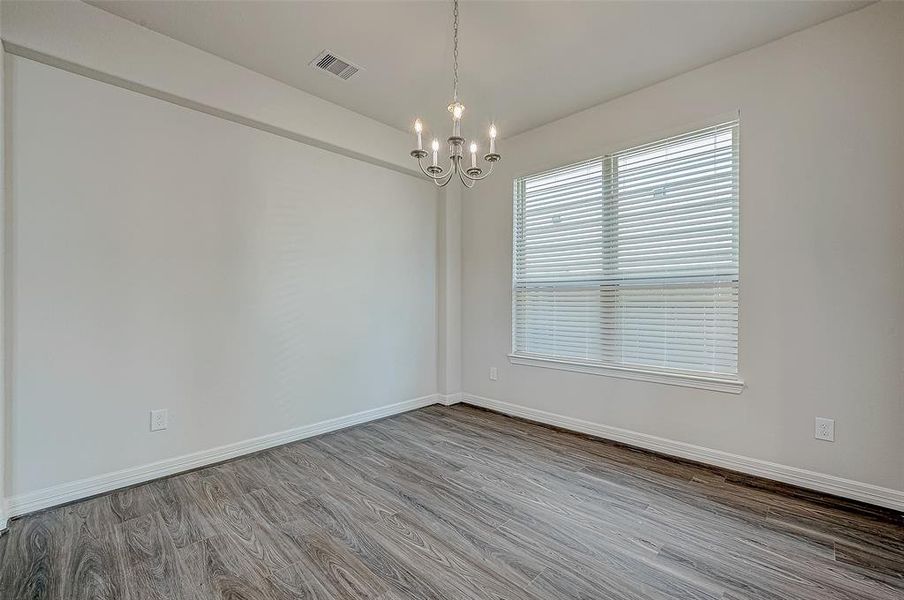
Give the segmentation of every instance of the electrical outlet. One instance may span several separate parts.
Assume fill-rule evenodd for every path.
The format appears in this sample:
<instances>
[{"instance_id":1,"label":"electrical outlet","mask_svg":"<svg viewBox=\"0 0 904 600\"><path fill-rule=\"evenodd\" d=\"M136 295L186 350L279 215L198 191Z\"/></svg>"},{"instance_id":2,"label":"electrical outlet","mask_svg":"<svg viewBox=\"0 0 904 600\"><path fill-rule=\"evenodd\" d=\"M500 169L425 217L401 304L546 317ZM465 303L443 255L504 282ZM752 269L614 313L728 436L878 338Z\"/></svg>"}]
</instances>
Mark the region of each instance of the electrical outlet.
<instances>
[{"instance_id":1,"label":"electrical outlet","mask_svg":"<svg viewBox=\"0 0 904 600\"><path fill-rule=\"evenodd\" d=\"M497 367L490 367L489 372L489 379L495 382L498 378L498 374Z\"/></svg>"},{"instance_id":2,"label":"electrical outlet","mask_svg":"<svg viewBox=\"0 0 904 600\"><path fill-rule=\"evenodd\" d=\"M835 425L835 421L832 419L820 417L816 417L815 422L815 432L814 437L817 439L827 441L834 442Z\"/></svg>"},{"instance_id":3,"label":"electrical outlet","mask_svg":"<svg viewBox=\"0 0 904 600\"><path fill-rule=\"evenodd\" d=\"M150 430L153 432L167 429L168 423L168 413L167 409L159 409L150 411Z\"/></svg>"}]
</instances>

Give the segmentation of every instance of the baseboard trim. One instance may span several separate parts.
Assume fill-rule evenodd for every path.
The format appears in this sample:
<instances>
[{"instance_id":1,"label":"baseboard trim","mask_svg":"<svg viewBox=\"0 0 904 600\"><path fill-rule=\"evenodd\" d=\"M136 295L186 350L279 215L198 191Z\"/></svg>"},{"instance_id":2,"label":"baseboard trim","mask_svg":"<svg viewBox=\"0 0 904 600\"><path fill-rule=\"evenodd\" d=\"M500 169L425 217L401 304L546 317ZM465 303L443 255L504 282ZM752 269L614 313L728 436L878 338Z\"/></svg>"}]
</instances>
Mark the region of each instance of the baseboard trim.
<instances>
[{"instance_id":1,"label":"baseboard trim","mask_svg":"<svg viewBox=\"0 0 904 600\"><path fill-rule=\"evenodd\" d=\"M438 403L445 403L438 393L425 396L311 424L148 464L54 486L9 498L7 517L11 518L163 477L195 469L277 446L308 438Z\"/></svg>"},{"instance_id":2,"label":"baseboard trim","mask_svg":"<svg viewBox=\"0 0 904 600\"><path fill-rule=\"evenodd\" d=\"M439 398L439 403L446 406L450 406L462 402L463 393L459 392L449 394L438 394Z\"/></svg>"},{"instance_id":3,"label":"baseboard trim","mask_svg":"<svg viewBox=\"0 0 904 600\"><path fill-rule=\"evenodd\" d=\"M648 450L755 476L904 512L904 492L812 471L733 454L624 429L609 426L471 394L464 393L462 399L463 403L573 431L587 434Z\"/></svg>"}]
</instances>

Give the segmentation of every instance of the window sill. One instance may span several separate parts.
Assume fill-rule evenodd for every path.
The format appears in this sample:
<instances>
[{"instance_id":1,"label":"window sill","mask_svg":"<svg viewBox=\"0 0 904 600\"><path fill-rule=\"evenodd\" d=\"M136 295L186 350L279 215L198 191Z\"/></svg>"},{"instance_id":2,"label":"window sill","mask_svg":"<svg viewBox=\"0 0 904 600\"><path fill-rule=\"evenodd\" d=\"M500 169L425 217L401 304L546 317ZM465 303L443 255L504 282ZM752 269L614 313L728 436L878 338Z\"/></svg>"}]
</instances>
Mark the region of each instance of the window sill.
<instances>
[{"instance_id":1,"label":"window sill","mask_svg":"<svg viewBox=\"0 0 904 600\"><path fill-rule=\"evenodd\" d=\"M603 365L578 361L509 353L510 362L515 365L529 366L621 378L722 392L740 394L745 386L743 380L737 377L702 374L616 365Z\"/></svg>"}]
</instances>

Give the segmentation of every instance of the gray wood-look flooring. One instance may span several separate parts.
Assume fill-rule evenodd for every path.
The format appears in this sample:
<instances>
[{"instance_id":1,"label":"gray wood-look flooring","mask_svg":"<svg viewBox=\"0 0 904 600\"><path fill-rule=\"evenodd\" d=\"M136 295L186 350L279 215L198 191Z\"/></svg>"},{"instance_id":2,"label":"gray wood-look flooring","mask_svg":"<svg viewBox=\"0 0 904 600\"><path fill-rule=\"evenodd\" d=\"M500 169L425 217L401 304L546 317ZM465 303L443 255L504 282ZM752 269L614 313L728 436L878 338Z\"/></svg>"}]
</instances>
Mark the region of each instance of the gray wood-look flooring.
<instances>
[{"instance_id":1,"label":"gray wood-look flooring","mask_svg":"<svg viewBox=\"0 0 904 600\"><path fill-rule=\"evenodd\" d=\"M904 532L899 515L805 492L779 493L761 481L555 430L465 406L435 406L14 520L0 543L0 598L7 600L44 599L210 600L369 599L724 599L904 599Z\"/></svg>"}]
</instances>

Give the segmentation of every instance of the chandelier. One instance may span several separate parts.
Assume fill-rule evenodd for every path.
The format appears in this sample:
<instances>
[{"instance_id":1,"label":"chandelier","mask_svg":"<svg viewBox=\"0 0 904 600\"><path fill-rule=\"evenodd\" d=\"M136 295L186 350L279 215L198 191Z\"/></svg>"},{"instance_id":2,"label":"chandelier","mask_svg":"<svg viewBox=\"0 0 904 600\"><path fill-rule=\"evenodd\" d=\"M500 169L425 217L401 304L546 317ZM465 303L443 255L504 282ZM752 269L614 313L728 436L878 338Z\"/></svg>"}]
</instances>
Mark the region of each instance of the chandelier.
<instances>
[{"instance_id":1,"label":"chandelier","mask_svg":"<svg viewBox=\"0 0 904 600\"><path fill-rule=\"evenodd\" d=\"M496 127L491 124L489 131L489 151L483 158L490 165L486 174L477 163L478 146L473 140L470 144L470 167L465 169L462 164L465 140L461 135L461 121L465 106L458 101L458 45L459 17L458 0L453 0L453 99L447 110L452 114L452 135L448 139L450 165L445 169L438 165L439 140L435 137L432 142L432 164L425 167L422 161L429 153L423 149L422 133L423 125L420 119L416 120L414 126L417 138L417 148L410 153L417 161L422 172L433 180L438 187L445 187L456 175L467 188L473 187L477 181L484 179L492 173L493 165L502 158L496 151Z\"/></svg>"}]
</instances>

